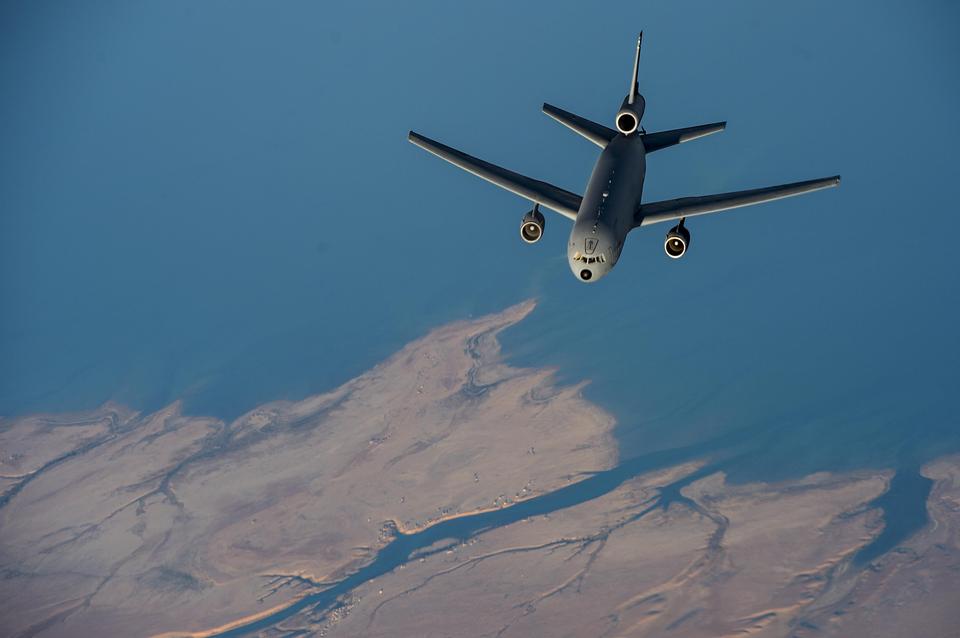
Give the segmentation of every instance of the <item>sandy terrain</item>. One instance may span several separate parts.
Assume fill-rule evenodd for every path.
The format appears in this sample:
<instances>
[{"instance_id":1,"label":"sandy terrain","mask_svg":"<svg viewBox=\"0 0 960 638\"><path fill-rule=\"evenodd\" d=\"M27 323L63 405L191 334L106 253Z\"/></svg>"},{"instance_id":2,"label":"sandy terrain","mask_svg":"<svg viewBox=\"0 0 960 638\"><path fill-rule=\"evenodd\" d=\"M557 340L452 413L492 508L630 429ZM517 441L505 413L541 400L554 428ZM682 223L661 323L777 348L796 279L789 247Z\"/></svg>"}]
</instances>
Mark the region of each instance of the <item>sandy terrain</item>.
<instances>
[{"instance_id":1,"label":"sandy terrain","mask_svg":"<svg viewBox=\"0 0 960 638\"><path fill-rule=\"evenodd\" d=\"M867 569L839 580L820 604L813 606L806 618L807 626L797 636L801 638L820 636L863 638L895 638L906 636L953 638L960 635L960 454L935 460L922 469L923 475L935 481L927 505L930 523L901 546L872 562Z\"/></svg>"},{"instance_id":2,"label":"sandy terrain","mask_svg":"<svg viewBox=\"0 0 960 638\"><path fill-rule=\"evenodd\" d=\"M533 310L529 302L499 314L443 327L404 348L385 362L331 392L300 401L266 404L231 423L183 414L179 403L152 414L138 414L115 404L81 415L40 415L0 422L0 636L208 636L287 608L369 564L380 549L443 521L499 510L576 483L618 463L611 416L582 398L579 387L556 387L548 370L516 369L501 363L496 334ZM928 502L931 524L864 570L850 568L850 558L884 528L880 511L868 505L889 485L891 471L819 474L786 483L732 485L703 458L645 472L583 502L487 530L464 541L442 540L391 571L346 592L334 611L309 606L262 630L262 635L397 636L955 636L960 616L960 457L945 457L923 468L935 483Z\"/></svg>"},{"instance_id":3,"label":"sandy terrain","mask_svg":"<svg viewBox=\"0 0 960 638\"><path fill-rule=\"evenodd\" d=\"M931 521L925 529L863 570L851 568L850 557L883 529L878 511L865 506L886 489L890 473L820 474L783 484L727 485L717 472L682 489L683 499L657 508L657 493L689 468L640 477L601 498L550 515L500 528L446 553L435 555L352 592L341 612L319 625L308 616L285 621L282 626L333 636L572 636L797 637L898 637L953 638L960 634L960 456L943 458L924 467L924 475L935 481L928 503Z\"/></svg>"},{"instance_id":4,"label":"sandy terrain","mask_svg":"<svg viewBox=\"0 0 960 638\"><path fill-rule=\"evenodd\" d=\"M299 402L267 404L232 423L182 415L177 404L151 415L137 415L112 405L83 416L41 416L0 423L0 453L6 490L0 515L0 615L4 620L0 634L14 636L149 635L166 631L200 631L227 624L285 603L312 583L335 579L366 561L387 538L385 523L412 530L445 517L501 506L568 483L583 472L607 468L616 463L612 417L581 399L578 387L553 388L548 371L513 369L499 363L496 332L524 317L534 307L528 302L497 315L443 327L404 348L386 362L332 392Z\"/></svg>"},{"instance_id":5,"label":"sandy terrain","mask_svg":"<svg viewBox=\"0 0 960 638\"><path fill-rule=\"evenodd\" d=\"M874 474L818 475L791 484L728 486L717 472L683 489L684 497L665 509L655 506L658 489L678 478L669 472L636 478L602 498L543 517L497 529L449 554L434 555L355 591L345 613L322 629L329 636L664 636L673 631L685 637L749 636L789 636L794 619L829 586L835 568L872 537L870 520L874 513L860 507L886 489L886 476ZM315 629L309 622L290 620L283 627Z\"/></svg>"}]
</instances>

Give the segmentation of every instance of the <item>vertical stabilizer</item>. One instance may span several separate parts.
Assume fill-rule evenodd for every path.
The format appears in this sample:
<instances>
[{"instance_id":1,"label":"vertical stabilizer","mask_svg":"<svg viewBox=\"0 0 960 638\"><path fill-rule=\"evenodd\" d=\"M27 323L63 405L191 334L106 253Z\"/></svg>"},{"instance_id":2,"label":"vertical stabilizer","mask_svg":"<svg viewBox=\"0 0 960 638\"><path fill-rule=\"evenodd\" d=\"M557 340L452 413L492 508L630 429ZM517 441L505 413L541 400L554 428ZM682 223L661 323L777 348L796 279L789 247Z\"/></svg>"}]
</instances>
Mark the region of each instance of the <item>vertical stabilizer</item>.
<instances>
[{"instance_id":1,"label":"vertical stabilizer","mask_svg":"<svg viewBox=\"0 0 960 638\"><path fill-rule=\"evenodd\" d=\"M638 130L645 108L645 100L639 92L638 81L639 64L643 33L641 32L637 40L633 69L633 73L629 93L624 99L615 118L616 129L627 137Z\"/></svg>"},{"instance_id":2,"label":"vertical stabilizer","mask_svg":"<svg viewBox=\"0 0 960 638\"><path fill-rule=\"evenodd\" d=\"M643 32L641 31L638 38L633 69L632 81L628 101L630 105L634 104L635 99L638 92L638 76L640 55L642 43Z\"/></svg>"}]
</instances>

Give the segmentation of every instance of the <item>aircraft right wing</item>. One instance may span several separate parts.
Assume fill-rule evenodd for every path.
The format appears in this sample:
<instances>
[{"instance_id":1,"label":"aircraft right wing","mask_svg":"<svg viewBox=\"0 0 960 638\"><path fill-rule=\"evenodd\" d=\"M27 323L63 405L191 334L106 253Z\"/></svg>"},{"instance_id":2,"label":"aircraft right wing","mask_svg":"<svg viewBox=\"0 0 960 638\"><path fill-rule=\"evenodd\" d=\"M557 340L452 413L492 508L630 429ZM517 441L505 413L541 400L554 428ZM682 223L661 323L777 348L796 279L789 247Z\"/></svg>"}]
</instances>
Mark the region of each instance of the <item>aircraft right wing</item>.
<instances>
[{"instance_id":1,"label":"aircraft right wing","mask_svg":"<svg viewBox=\"0 0 960 638\"><path fill-rule=\"evenodd\" d=\"M634 218L634 228L677 219L727 210L785 198L837 186L840 182L840 175L830 177L763 188L697 197L688 197L646 204L642 204L636 212Z\"/></svg>"},{"instance_id":2,"label":"aircraft right wing","mask_svg":"<svg viewBox=\"0 0 960 638\"><path fill-rule=\"evenodd\" d=\"M580 196L545 182L531 178L495 165L410 131L408 137L410 142L447 161L462 169L517 195L555 211L570 219L575 221L582 200Z\"/></svg>"}]
</instances>

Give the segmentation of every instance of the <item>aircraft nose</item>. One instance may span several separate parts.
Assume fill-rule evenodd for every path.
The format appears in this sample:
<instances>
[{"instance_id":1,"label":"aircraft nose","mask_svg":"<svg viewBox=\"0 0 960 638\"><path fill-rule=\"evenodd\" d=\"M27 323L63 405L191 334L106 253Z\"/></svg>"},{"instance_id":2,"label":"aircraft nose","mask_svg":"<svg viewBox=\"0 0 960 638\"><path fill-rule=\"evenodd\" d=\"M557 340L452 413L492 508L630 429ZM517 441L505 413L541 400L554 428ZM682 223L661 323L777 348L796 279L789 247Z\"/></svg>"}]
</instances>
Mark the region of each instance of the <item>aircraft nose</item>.
<instances>
[{"instance_id":1,"label":"aircraft nose","mask_svg":"<svg viewBox=\"0 0 960 638\"><path fill-rule=\"evenodd\" d=\"M567 259L571 272L575 278L584 283L595 283L610 271L618 256L615 249L615 238L611 230L602 225L596 224L589 225L586 231L583 227L583 220L579 220L572 233L567 248Z\"/></svg>"}]
</instances>

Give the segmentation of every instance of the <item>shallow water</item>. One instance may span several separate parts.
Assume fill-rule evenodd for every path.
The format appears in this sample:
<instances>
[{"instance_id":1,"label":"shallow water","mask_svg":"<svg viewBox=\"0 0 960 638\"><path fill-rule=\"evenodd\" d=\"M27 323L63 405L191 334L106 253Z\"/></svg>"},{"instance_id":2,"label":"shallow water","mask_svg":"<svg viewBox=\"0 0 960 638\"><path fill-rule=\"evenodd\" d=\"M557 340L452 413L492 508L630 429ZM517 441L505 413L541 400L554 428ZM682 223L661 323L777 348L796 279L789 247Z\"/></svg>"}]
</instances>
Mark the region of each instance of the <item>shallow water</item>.
<instances>
[{"instance_id":1,"label":"shallow water","mask_svg":"<svg viewBox=\"0 0 960 638\"><path fill-rule=\"evenodd\" d=\"M900 470L893 478L887 491L868 505L883 509L884 528L874 541L860 550L854 557L852 562L855 567L862 567L876 560L889 551L894 550L898 545L925 526L929 518L926 505L934 481L921 475L916 468Z\"/></svg>"}]
</instances>

